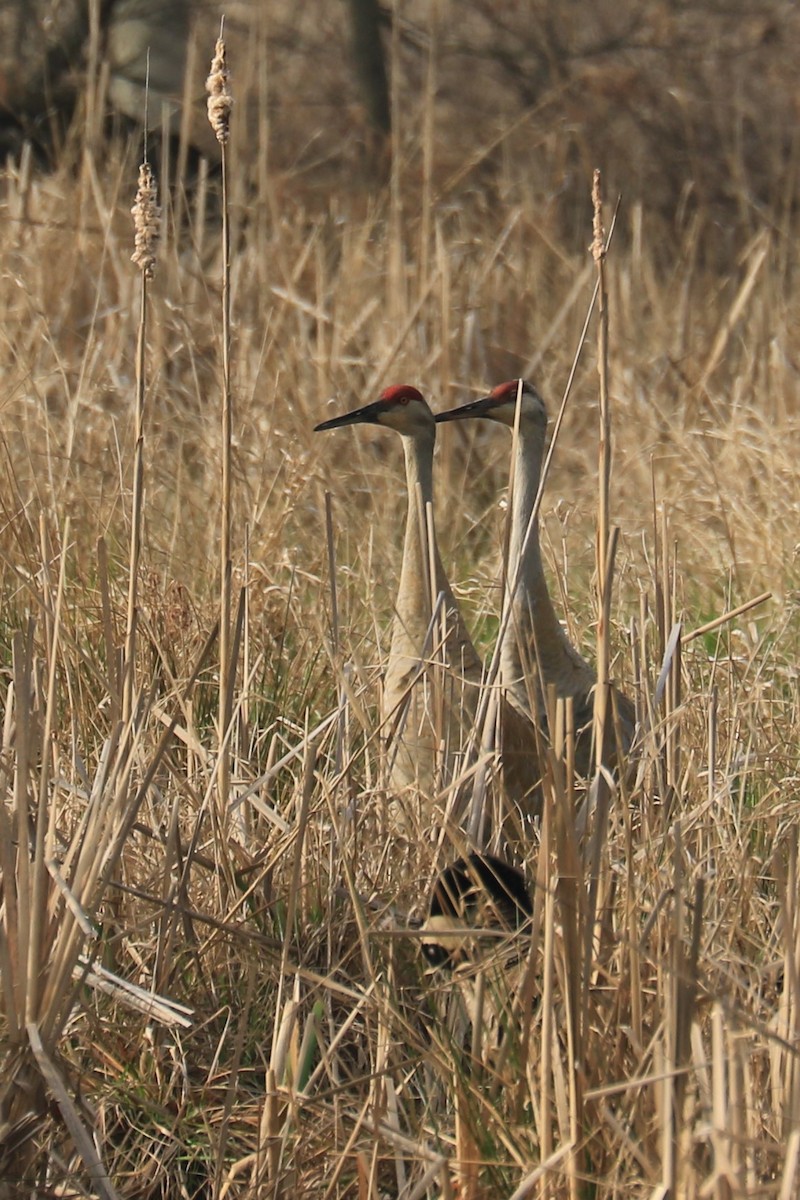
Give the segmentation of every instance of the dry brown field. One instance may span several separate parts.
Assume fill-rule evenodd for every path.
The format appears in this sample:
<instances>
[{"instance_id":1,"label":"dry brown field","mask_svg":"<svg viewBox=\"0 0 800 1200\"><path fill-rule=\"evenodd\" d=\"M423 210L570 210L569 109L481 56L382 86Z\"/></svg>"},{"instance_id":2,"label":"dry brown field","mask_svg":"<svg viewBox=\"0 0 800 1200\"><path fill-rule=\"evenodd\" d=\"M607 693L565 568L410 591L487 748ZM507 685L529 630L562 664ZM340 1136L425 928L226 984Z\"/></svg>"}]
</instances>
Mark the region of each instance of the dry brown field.
<instances>
[{"instance_id":1,"label":"dry brown field","mask_svg":"<svg viewBox=\"0 0 800 1200\"><path fill-rule=\"evenodd\" d=\"M91 80L54 162L11 153L0 180L0 447L0 667L4 710L0 756L0 1195L239 1200L433 1200L794 1197L800 1194L800 915L798 900L800 382L797 235L798 149L791 4L746 14L645 4L641 23L600 6L570 5L556 71L551 5L402 6L388 42L394 128L390 146L369 131L333 5L234 11L227 45L235 104L225 162L198 160L187 139L151 144L163 213L154 278L146 287L131 257L140 136L102 128L103 78ZM521 861L535 901L526 982L496 1055L458 1034L453 979L425 971L414 926L437 872L467 847L446 795L425 798L439 818L397 832L376 715L399 570L406 499L399 439L372 426L314 435L314 424L374 399L388 383L413 383L441 411L516 375L536 381L553 419L566 401L540 513L548 580L573 642L594 661L600 608L596 568L602 372L590 198L593 167L604 173L612 526L619 530L607 637L614 679L637 701L639 760L582 829L557 763L544 776L544 815ZM498 627L510 442L499 430L474 423L440 426L434 477L441 554L478 649L490 660ZM217 36L212 14L196 28L199 92ZM522 41L537 20L539 59Z\"/></svg>"}]
</instances>

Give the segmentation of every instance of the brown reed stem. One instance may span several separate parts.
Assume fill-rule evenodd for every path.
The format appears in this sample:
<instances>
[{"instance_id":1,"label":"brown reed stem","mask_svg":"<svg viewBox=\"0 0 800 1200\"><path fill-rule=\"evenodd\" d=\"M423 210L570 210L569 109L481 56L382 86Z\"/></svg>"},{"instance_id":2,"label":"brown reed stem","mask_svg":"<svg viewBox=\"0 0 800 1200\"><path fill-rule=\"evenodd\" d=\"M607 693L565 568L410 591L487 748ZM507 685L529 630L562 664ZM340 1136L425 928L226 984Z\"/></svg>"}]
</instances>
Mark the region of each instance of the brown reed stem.
<instances>
[{"instance_id":1,"label":"brown reed stem","mask_svg":"<svg viewBox=\"0 0 800 1200\"><path fill-rule=\"evenodd\" d=\"M231 715L232 690L229 685L231 672L230 651L232 595L231 512L232 421L232 400L230 382L230 241L227 158L224 144L222 150L222 225L223 229L222 346L222 484L220 550L220 681L219 736L220 747L219 786L220 801L223 812L227 809L230 784L230 743L225 738Z\"/></svg>"},{"instance_id":2,"label":"brown reed stem","mask_svg":"<svg viewBox=\"0 0 800 1200\"><path fill-rule=\"evenodd\" d=\"M154 273L156 258L155 252L160 232L160 211L157 201L157 188L146 154L139 170L138 188L131 212L134 220L135 244L132 260L141 270L140 304L135 369L135 430L133 484L126 631L123 672L122 718L125 723L131 721L134 705L138 578L143 522L143 479L144 419L146 384L146 342L148 307L148 287Z\"/></svg>"},{"instance_id":3,"label":"brown reed stem","mask_svg":"<svg viewBox=\"0 0 800 1200\"><path fill-rule=\"evenodd\" d=\"M135 689L135 655L136 651L138 574L141 548L144 432L144 409L145 391L147 302L148 282L146 272L142 272L139 323L138 327L136 357L134 457L132 507L125 647L124 655L122 720L129 723L132 714Z\"/></svg>"},{"instance_id":4,"label":"brown reed stem","mask_svg":"<svg viewBox=\"0 0 800 1200\"><path fill-rule=\"evenodd\" d=\"M232 710L231 678L234 668L231 658L232 564L231 541L232 508L232 400L230 374L231 342L230 252L230 223L227 149L232 102L222 24L206 86L209 93L208 117L221 148L222 212L222 430L220 562L219 700L218 739L219 752L217 781L221 815L227 813L230 789L231 761L230 741L227 736Z\"/></svg>"},{"instance_id":5,"label":"brown reed stem","mask_svg":"<svg viewBox=\"0 0 800 1200\"><path fill-rule=\"evenodd\" d=\"M610 587L606 567L609 551L611 448L611 432L608 387L608 301L604 265L607 248L602 216L602 195L600 170L594 170L592 187L593 229L592 254L597 268L598 284L598 366L600 411L599 444L598 503L596 555L598 600L597 653L597 681L594 706L596 765L598 769L603 765L606 718L608 706L610 654L608 636L610 613Z\"/></svg>"},{"instance_id":6,"label":"brown reed stem","mask_svg":"<svg viewBox=\"0 0 800 1200\"><path fill-rule=\"evenodd\" d=\"M51 740L56 724L57 667L59 659L70 523L67 516L61 541L58 583L55 597L45 595L44 599L51 602L52 622L48 635L46 708L43 730L36 822L33 837L33 858L30 888L30 901L27 955L27 975L25 989L25 1024L39 1017L40 995L44 982L41 975L41 946L46 943L47 889L46 857L52 852L49 807L51 771ZM40 527L43 565L52 560L42 517Z\"/></svg>"}]
</instances>

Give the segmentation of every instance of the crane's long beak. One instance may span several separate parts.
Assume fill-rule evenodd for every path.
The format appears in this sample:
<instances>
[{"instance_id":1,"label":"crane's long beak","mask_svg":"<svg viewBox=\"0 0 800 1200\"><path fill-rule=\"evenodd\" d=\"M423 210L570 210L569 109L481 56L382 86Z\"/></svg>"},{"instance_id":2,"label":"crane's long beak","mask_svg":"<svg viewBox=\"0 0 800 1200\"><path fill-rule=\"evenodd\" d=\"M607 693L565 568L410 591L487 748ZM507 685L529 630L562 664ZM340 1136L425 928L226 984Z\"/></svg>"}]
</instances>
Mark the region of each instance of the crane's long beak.
<instances>
[{"instance_id":1,"label":"crane's long beak","mask_svg":"<svg viewBox=\"0 0 800 1200\"><path fill-rule=\"evenodd\" d=\"M323 422L314 427L315 432L328 430L361 423L367 423L380 424L380 414L382 410L381 402L374 402L343 415Z\"/></svg>"},{"instance_id":2,"label":"crane's long beak","mask_svg":"<svg viewBox=\"0 0 800 1200\"><path fill-rule=\"evenodd\" d=\"M485 417L491 415L491 409L496 405L496 400L489 395L480 399L441 413L436 414L435 419L437 423L473 418Z\"/></svg>"}]
</instances>

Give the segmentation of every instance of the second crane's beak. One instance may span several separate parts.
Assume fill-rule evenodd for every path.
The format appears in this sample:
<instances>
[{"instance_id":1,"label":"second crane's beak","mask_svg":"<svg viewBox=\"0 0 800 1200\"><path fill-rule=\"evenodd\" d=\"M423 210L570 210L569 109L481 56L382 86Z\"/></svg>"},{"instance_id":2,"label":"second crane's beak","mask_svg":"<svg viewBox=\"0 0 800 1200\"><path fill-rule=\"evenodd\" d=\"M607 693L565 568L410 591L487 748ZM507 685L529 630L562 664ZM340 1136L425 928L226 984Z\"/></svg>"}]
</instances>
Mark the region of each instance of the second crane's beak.
<instances>
[{"instance_id":1,"label":"second crane's beak","mask_svg":"<svg viewBox=\"0 0 800 1200\"><path fill-rule=\"evenodd\" d=\"M343 415L323 422L314 427L314 432L324 431L360 423L380 424L380 416L385 407L379 400Z\"/></svg>"},{"instance_id":2,"label":"second crane's beak","mask_svg":"<svg viewBox=\"0 0 800 1200\"><path fill-rule=\"evenodd\" d=\"M486 417L491 416L491 411L497 402L493 396L487 396L480 399L441 413L436 414L435 419L437 423L473 418Z\"/></svg>"}]
</instances>

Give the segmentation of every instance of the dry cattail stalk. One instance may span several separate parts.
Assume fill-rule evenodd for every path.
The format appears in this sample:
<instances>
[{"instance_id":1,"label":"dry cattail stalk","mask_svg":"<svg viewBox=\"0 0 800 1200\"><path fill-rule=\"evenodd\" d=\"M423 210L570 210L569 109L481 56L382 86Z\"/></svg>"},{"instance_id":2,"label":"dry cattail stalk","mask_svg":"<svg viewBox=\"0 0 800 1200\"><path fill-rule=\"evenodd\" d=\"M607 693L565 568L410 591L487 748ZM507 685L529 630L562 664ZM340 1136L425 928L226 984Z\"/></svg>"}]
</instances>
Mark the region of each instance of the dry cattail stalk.
<instances>
[{"instance_id":1,"label":"dry cattail stalk","mask_svg":"<svg viewBox=\"0 0 800 1200\"><path fill-rule=\"evenodd\" d=\"M230 116L233 104L229 80L230 76L226 60L226 49L224 40L221 36L217 41L209 75L206 81L206 89L209 94L207 104L208 118L217 139L223 145L227 143L229 135Z\"/></svg>"},{"instance_id":2,"label":"dry cattail stalk","mask_svg":"<svg viewBox=\"0 0 800 1200\"><path fill-rule=\"evenodd\" d=\"M236 665L232 658L232 568L231 545L232 482L232 433L233 411L230 374L231 339L230 294L230 233L226 144L229 136L230 116L233 103L226 59L226 50L221 28L206 85L209 96L207 107L210 124L221 147L222 215L222 457L221 469L220 592L219 642L220 660L219 687L219 750L218 783L221 815L224 822L229 805L231 751L228 736L230 730Z\"/></svg>"},{"instance_id":3,"label":"dry cattail stalk","mask_svg":"<svg viewBox=\"0 0 800 1200\"><path fill-rule=\"evenodd\" d=\"M157 201L157 185L150 164L145 161L140 165L138 187L134 204L131 210L134 219L135 239L135 248L131 259L143 271L145 278L149 280L153 278L156 260L156 250L160 234L160 223L161 211Z\"/></svg>"}]
</instances>

